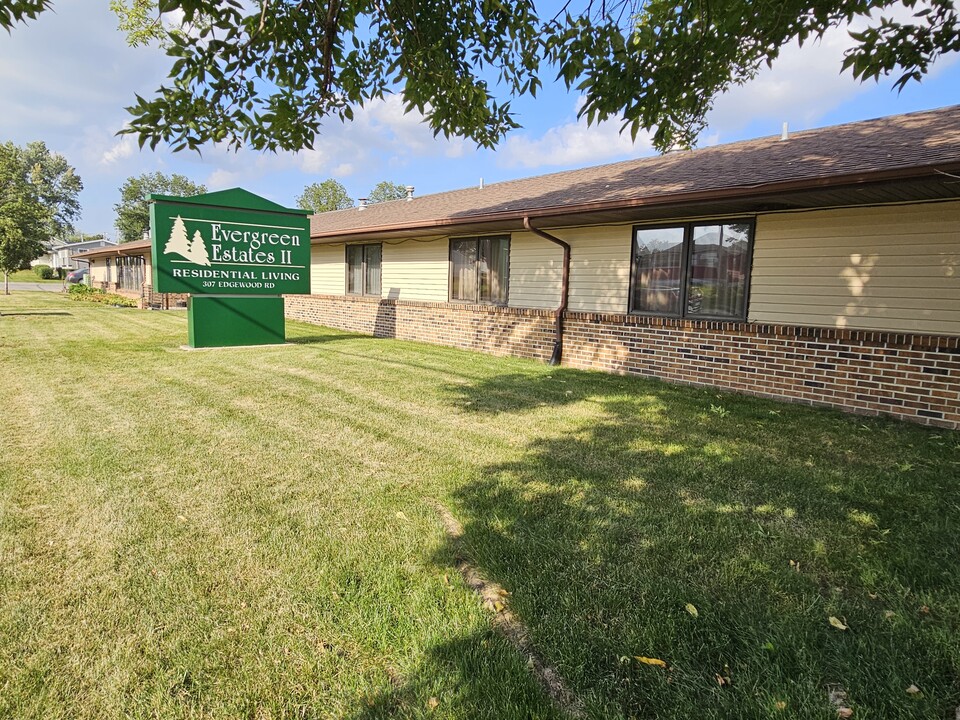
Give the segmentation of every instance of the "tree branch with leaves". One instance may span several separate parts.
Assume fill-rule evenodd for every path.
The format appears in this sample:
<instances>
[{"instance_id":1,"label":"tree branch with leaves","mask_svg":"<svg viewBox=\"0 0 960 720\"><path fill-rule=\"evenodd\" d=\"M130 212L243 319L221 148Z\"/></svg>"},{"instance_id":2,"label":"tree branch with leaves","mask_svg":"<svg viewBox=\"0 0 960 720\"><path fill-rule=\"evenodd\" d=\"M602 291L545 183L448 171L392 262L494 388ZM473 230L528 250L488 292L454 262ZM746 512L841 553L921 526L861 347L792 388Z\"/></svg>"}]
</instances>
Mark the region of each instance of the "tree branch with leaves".
<instances>
[{"instance_id":1,"label":"tree branch with leaves","mask_svg":"<svg viewBox=\"0 0 960 720\"><path fill-rule=\"evenodd\" d=\"M629 0L566 2L560 11L540 15L532 0L438 0L426 4L402 0L180 0L111 0L131 43L160 41L171 61L169 81L149 97L136 96L127 129L143 145L169 144L174 150L198 149L208 143L275 151L312 149L327 119L351 120L357 109L392 92L400 94L406 110L420 112L436 135L464 137L491 148L519 123L510 103L518 97L535 96L545 75L555 74L584 97L580 113L591 123L618 117L634 136L643 129L653 132L653 144L660 150L693 145L715 98L731 86L749 81L790 42L811 43L831 28L866 19L867 30L853 33L843 67L861 81L896 74L895 88L922 78L942 54L960 50L960 21L952 0ZM0 12L0 28L34 19L51 5L47 0L16 0ZM907 22L883 14L906 8L912 15Z\"/></svg>"}]
</instances>

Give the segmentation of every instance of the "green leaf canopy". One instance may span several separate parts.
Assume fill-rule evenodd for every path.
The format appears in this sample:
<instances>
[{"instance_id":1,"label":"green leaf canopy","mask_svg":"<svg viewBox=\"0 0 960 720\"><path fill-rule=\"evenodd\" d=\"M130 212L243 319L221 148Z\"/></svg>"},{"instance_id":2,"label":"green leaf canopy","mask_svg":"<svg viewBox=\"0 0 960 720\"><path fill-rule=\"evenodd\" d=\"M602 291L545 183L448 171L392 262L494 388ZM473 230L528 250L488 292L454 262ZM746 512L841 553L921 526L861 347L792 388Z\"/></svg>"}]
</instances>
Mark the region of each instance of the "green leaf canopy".
<instances>
[{"instance_id":1,"label":"green leaf canopy","mask_svg":"<svg viewBox=\"0 0 960 720\"><path fill-rule=\"evenodd\" d=\"M176 150L214 143L272 151L312 148L327 118L352 119L356 109L388 93L400 93L407 111L417 110L437 135L469 137L480 146L493 147L518 123L510 101L539 91L542 75L556 76L583 95L581 114L592 122L619 117L634 137L641 128L652 132L656 148L664 150L693 144L715 97L733 84L746 82L793 40L805 43L851 20L867 18L868 29L853 34L843 67L862 80L897 73L896 88L922 77L942 54L960 50L960 22L953 0L621 0L556 3L542 13L531 0L432 0L321 0L309 3L292 0L111 0L132 44L155 40L164 45L171 64L168 82L149 97L136 96L127 132L137 135L141 146L166 142ZM50 5L46 0L16 0L0 11L0 28L35 18ZM895 8L904 22L884 15Z\"/></svg>"}]
</instances>

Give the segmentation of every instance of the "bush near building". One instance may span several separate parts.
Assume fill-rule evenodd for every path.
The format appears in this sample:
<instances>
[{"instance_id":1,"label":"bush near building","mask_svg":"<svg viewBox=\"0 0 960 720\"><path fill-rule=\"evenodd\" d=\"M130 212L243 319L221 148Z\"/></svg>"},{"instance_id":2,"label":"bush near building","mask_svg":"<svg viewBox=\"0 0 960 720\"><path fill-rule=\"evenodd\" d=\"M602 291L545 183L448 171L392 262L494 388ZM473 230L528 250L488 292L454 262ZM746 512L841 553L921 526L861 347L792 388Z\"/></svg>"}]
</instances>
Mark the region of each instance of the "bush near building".
<instances>
[{"instance_id":1,"label":"bush near building","mask_svg":"<svg viewBox=\"0 0 960 720\"><path fill-rule=\"evenodd\" d=\"M72 300L81 301L86 301L121 307L137 307L137 301L114 293L107 293L100 289L91 287L84 284L76 284L69 287L69 293Z\"/></svg>"}]
</instances>

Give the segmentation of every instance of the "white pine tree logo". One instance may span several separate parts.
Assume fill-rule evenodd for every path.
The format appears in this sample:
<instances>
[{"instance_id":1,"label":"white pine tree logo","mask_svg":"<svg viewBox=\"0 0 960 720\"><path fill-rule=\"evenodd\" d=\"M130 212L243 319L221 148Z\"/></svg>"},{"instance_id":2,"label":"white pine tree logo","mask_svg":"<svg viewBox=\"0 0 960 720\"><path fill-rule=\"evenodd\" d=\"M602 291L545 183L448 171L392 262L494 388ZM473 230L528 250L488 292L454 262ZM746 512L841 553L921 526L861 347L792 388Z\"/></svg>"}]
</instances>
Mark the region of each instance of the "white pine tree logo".
<instances>
[{"instance_id":1,"label":"white pine tree logo","mask_svg":"<svg viewBox=\"0 0 960 720\"><path fill-rule=\"evenodd\" d=\"M205 244L200 234L199 230L196 230L189 248L190 254L190 258L195 264L207 266L211 265Z\"/></svg>"},{"instance_id":2,"label":"white pine tree logo","mask_svg":"<svg viewBox=\"0 0 960 720\"><path fill-rule=\"evenodd\" d=\"M186 227L179 214L174 221L170 236L164 248L164 254L176 254L195 264L207 266L211 265L205 244L198 230L194 233L193 241L188 240Z\"/></svg>"}]
</instances>

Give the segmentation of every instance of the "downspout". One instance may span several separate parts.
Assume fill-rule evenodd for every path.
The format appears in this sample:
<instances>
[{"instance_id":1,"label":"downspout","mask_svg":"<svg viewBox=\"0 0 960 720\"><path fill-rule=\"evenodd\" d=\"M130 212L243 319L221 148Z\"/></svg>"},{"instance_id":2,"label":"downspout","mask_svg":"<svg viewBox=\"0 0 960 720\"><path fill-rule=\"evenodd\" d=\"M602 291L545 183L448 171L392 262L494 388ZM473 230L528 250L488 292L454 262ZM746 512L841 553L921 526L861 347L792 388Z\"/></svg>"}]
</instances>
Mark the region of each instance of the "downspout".
<instances>
[{"instance_id":1,"label":"downspout","mask_svg":"<svg viewBox=\"0 0 960 720\"><path fill-rule=\"evenodd\" d=\"M563 251L561 287L561 301L559 306L555 311L555 342L553 352L548 364L552 366L560 365L562 359L564 319L568 304L569 290L570 244L548 233L533 226L530 221L529 216L524 216L523 225L526 230L561 247Z\"/></svg>"}]
</instances>

